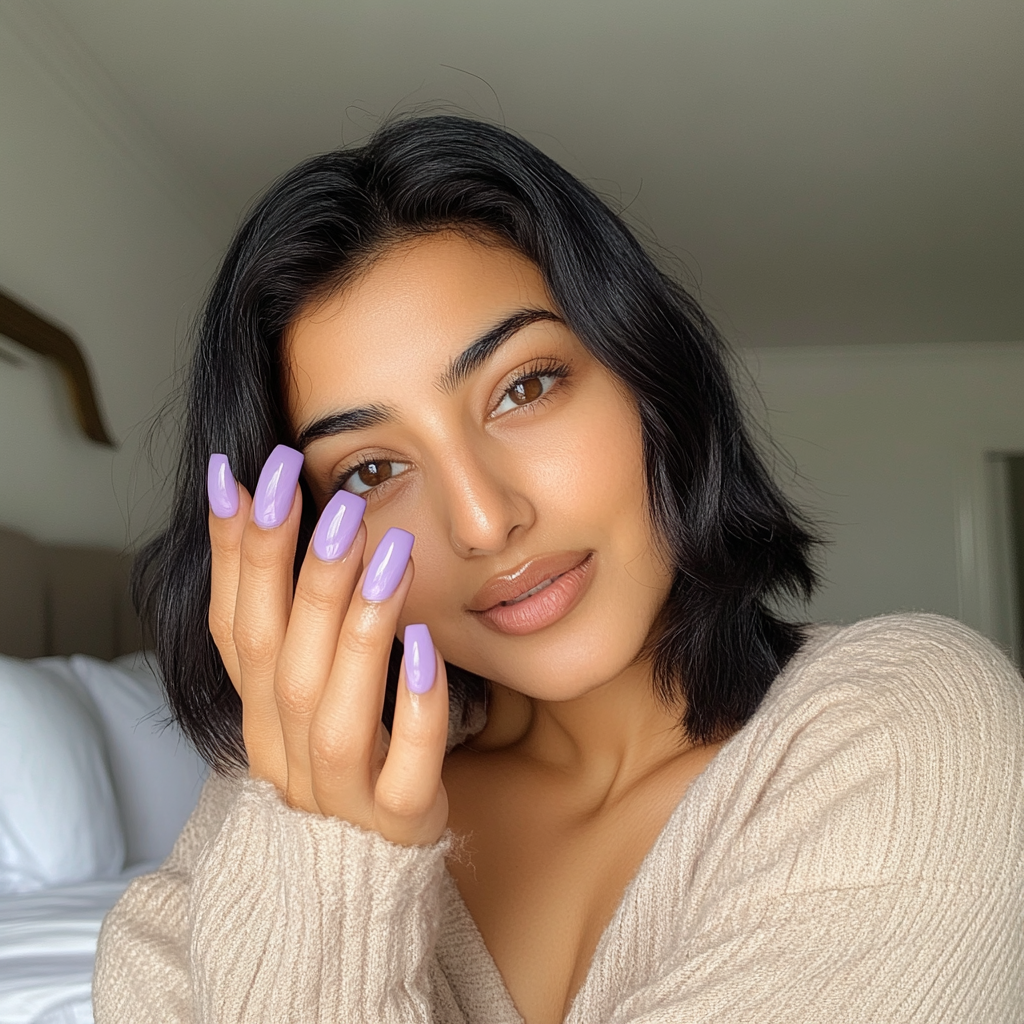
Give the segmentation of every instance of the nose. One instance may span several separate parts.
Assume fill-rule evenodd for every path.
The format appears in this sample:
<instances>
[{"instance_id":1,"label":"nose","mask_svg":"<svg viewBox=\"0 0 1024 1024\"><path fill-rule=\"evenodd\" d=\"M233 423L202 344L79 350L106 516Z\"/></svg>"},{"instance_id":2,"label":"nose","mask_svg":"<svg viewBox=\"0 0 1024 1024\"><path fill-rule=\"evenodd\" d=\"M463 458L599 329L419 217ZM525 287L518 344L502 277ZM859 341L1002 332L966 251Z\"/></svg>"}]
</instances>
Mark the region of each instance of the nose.
<instances>
[{"instance_id":1,"label":"nose","mask_svg":"<svg viewBox=\"0 0 1024 1024\"><path fill-rule=\"evenodd\" d=\"M535 520L535 509L527 496L516 486L517 482L504 465L499 453L485 449L479 450L460 446L448 453L437 479L441 486L441 498L448 523L450 543L455 553L464 558L501 553L516 530L528 530Z\"/></svg>"}]
</instances>

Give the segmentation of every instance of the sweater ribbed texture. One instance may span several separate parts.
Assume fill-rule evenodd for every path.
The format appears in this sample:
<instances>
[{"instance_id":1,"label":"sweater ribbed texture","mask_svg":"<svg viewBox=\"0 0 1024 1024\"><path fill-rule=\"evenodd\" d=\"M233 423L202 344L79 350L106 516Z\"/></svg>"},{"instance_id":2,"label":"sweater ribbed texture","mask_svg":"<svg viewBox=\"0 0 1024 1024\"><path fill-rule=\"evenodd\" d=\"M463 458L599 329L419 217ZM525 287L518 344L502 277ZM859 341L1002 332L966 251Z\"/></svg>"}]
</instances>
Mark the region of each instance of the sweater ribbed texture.
<instances>
[{"instance_id":1,"label":"sweater ribbed texture","mask_svg":"<svg viewBox=\"0 0 1024 1024\"><path fill-rule=\"evenodd\" d=\"M690 786L627 888L566 1018L566 1024L862 1024L866 1021L1007 1024L1024 1018L1024 680L992 645L965 627L936 615L901 615L817 630L776 681L756 713ZM108 916L100 936L94 991L96 1024L285 1024L427 1024L512 1024L522 1021L444 863L450 837L431 847L400 847L342 821L291 810L266 783L212 777L168 861L154 874L135 880Z\"/></svg>"}]
</instances>

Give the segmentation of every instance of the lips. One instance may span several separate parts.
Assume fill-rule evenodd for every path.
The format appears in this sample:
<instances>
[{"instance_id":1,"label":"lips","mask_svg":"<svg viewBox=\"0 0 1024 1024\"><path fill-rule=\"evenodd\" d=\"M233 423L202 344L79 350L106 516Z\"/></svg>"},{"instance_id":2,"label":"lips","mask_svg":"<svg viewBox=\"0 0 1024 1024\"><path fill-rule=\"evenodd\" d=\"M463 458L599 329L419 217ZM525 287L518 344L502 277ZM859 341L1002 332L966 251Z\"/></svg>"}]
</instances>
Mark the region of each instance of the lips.
<instances>
[{"instance_id":1,"label":"lips","mask_svg":"<svg viewBox=\"0 0 1024 1024\"><path fill-rule=\"evenodd\" d=\"M498 578L490 582L481 601L491 601L496 595L507 597L473 614L487 628L508 636L523 636L538 632L562 620L579 604L593 579L594 553L586 553L576 565L572 565L580 553L575 553L573 557L553 556L526 565L513 580Z\"/></svg>"},{"instance_id":2,"label":"lips","mask_svg":"<svg viewBox=\"0 0 1024 1024\"><path fill-rule=\"evenodd\" d=\"M540 592L565 573L577 568L591 556L587 550L554 553L529 560L505 573L494 576L481 587L468 607L472 612L483 612L502 604L517 604Z\"/></svg>"}]
</instances>

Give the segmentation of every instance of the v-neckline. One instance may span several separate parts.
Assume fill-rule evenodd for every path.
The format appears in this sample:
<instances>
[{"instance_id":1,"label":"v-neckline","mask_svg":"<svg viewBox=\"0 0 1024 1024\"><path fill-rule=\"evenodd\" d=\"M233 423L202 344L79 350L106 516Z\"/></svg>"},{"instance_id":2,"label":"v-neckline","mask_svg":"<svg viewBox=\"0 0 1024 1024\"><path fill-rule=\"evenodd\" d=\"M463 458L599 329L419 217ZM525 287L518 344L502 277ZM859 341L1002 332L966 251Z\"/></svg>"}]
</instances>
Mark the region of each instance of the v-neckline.
<instances>
[{"instance_id":1,"label":"v-neckline","mask_svg":"<svg viewBox=\"0 0 1024 1024\"><path fill-rule=\"evenodd\" d=\"M621 919L641 888L652 883L651 865L677 830L687 837L697 834L695 830L678 829L679 819L690 812L700 793L715 784L716 778L729 770L731 758L726 754L740 745L740 738L749 735L770 704L771 695L778 693L780 680L787 679L812 655L816 656L840 628L829 624L813 624L808 629L804 644L775 677L754 714L726 741L704 768L688 785L626 886L598 942L583 981L573 997L562 1024L590 1024L577 1019L577 1010L592 984L595 974L614 947L617 934L622 928ZM495 1017L490 1002L488 1024L526 1024L515 1005L502 976L451 873L445 868L445 884L451 889L449 910L462 927L458 930L469 937L470 949L466 950L464 941L462 953L468 953L479 962L479 969L486 974L503 1003L503 1017Z\"/></svg>"},{"instance_id":2,"label":"v-neckline","mask_svg":"<svg viewBox=\"0 0 1024 1024\"><path fill-rule=\"evenodd\" d=\"M745 725L725 741L722 746L697 776L693 778L674 807L626 886L607 924L601 934L583 980L573 997L561 1024L574 1024L577 1008L607 950L612 946L615 934L621 927L620 919L635 893L652 876L649 867L670 834L675 832L676 819L681 817L688 809L691 802L690 795L696 789L707 788L709 775L720 773L724 753L733 746L735 739L747 730ZM499 968L491 953L452 875L445 869L445 884L450 890L451 909L463 931L472 936L473 952L480 968L486 973L505 1004L501 1009L506 1016L489 1018L488 1024L526 1024L516 1007Z\"/></svg>"},{"instance_id":3,"label":"v-neckline","mask_svg":"<svg viewBox=\"0 0 1024 1024\"><path fill-rule=\"evenodd\" d=\"M832 625L814 624L808 628L806 641L773 680L754 714L724 742L718 752L689 784L642 859L626 887L599 939L583 982L574 994L561 1024L590 1024L579 1019L577 1014L596 974L616 944L615 939L623 927L622 918L642 888L652 884L653 873L651 866L662 850L677 833L687 839L694 838L698 830L681 828L679 821L689 813L702 792L715 785L718 776L728 772L733 759L728 755L740 745L740 738L750 734L771 703L771 696L777 694L780 680L792 678L810 655L817 655L821 649L841 628ZM517 1009L500 970L485 942L451 872L444 867L444 885L451 890L444 912L455 919L439 938L439 945L445 931L451 931L459 949L452 951L464 968L467 956L472 958L501 1003L502 1017L495 1016L494 1001L487 1001L487 1024L526 1024ZM473 991L456 983L454 987L463 991L466 1001L473 1002Z\"/></svg>"}]
</instances>

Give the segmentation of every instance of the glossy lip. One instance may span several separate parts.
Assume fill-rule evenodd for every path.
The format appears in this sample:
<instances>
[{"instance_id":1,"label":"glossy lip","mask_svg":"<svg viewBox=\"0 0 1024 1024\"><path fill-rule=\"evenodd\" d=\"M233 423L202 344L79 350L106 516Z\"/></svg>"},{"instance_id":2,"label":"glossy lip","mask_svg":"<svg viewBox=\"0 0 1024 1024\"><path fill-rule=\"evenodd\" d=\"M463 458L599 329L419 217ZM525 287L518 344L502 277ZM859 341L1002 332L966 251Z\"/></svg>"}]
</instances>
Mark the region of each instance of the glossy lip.
<instances>
[{"instance_id":1,"label":"glossy lip","mask_svg":"<svg viewBox=\"0 0 1024 1024\"><path fill-rule=\"evenodd\" d=\"M514 600L546 580L559 576L577 567L591 555L591 551L563 551L531 559L508 571L491 577L480 589L467 609L474 612L483 612L503 602Z\"/></svg>"},{"instance_id":2,"label":"glossy lip","mask_svg":"<svg viewBox=\"0 0 1024 1024\"><path fill-rule=\"evenodd\" d=\"M511 595L474 613L484 625L497 632L510 635L526 635L544 628L560 620L578 604L591 582L594 559L591 551L581 557L577 551L570 560L562 556L552 556L526 564L512 582L507 576L491 581L487 586L483 600L490 600L498 591ZM507 603L548 580L552 581L540 591L513 604ZM556 566L564 570L558 573L551 570Z\"/></svg>"}]
</instances>

